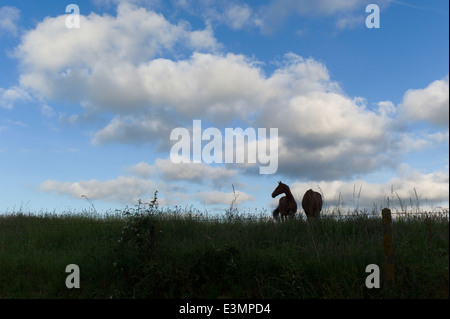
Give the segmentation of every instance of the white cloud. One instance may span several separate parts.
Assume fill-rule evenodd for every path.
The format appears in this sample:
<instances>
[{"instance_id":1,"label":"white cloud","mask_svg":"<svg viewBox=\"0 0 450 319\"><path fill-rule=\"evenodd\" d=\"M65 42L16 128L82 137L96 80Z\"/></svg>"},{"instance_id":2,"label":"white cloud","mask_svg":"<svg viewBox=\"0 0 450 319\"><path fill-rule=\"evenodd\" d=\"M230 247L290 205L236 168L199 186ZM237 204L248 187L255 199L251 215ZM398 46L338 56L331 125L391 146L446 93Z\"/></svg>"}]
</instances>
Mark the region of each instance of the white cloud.
<instances>
[{"instance_id":1,"label":"white cloud","mask_svg":"<svg viewBox=\"0 0 450 319\"><path fill-rule=\"evenodd\" d=\"M145 162L141 162L137 164L132 166L127 169L128 172L136 175L139 177L144 178L148 178L155 174L154 166L150 165Z\"/></svg>"},{"instance_id":2,"label":"white cloud","mask_svg":"<svg viewBox=\"0 0 450 319\"><path fill-rule=\"evenodd\" d=\"M345 177L349 178L357 174L367 173L387 164L391 161L386 155L391 137L386 126L386 120L381 116L368 110L365 105L358 99L352 99L337 93L321 91L293 97L284 105L275 111L267 109L262 117L264 125L279 127L279 172L291 176L300 176L315 179L332 179Z\"/></svg>"},{"instance_id":3,"label":"white cloud","mask_svg":"<svg viewBox=\"0 0 450 319\"><path fill-rule=\"evenodd\" d=\"M255 200L253 196L250 195L243 192L237 191L233 194L232 192L228 193L217 191L209 191L205 192L201 192L194 194L194 197L206 205L216 205L220 204L229 205L233 202L237 205L246 202Z\"/></svg>"},{"instance_id":4,"label":"white cloud","mask_svg":"<svg viewBox=\"0 0 450 319\"><path fill-rule=\"evenodd\" d=\"M378 103L378 113L384 117L386 117L395 114L397 111L397 109L394 104L390 101L382 101Z\"/></svg>"},{"instance_id":5,"label":"white cloud","mask_svg":"<svg viewBox=\"0 0 450 319\"><path fill-rule=\"evenodd\" d=\"M10 109L14 108L15 103L22 101L29 101L31 100L31 96L23 89L19 87L14 86L7 89L4 89L0 88L0 107L8 109Z\"/></svg>"},{"instance_id":6,"label":"white cloud","mask_svg":"<svg viewBox=\"0 0 450 319\"><path fill-rule=\"evenodd\" d=\"M138 199L149 198L152 193L156 190L156 186L154 182L150 180L146 180L134 177L120 176L116 180L99 181L94 179L89 181L69 182L62 182L55 180L47 180L40 184L40 191L52 191L57 193L71 196L77 198L81 198L82 195L86 196L90 199L96 199L108 202L118 202L120 201L129 203L133 202L137 202Z\"/></svg>"},{"instance_id":7,"label":"white cloud","mask_svg":"<svg viewBox=\"0 0 450 319\"><path fill-rule=\"evenodd\" d=\"M212 181L212 182L220 180L222 183L228 179L237 175L238 171L233 169L229 169L225 167L213 167L203 163L173 163L170 158L166 159L156 159L153 165L150 165L144 162L139 163L129 168L128 171L137 175L138 176L146 178L159 175L166 181L179 181L183 180L200 183L204 183L206 181Z\"/></svg>"},{"instance_id":8,"label":"white cloud","mask_svg":"<svg viewBox=\"0 0 450 319\"><path fill-rule=\"evenodd\" d=\"M206 205L229 205L235 200L235 205L255 201L255 196L244 191L224 192L212 189L207 183L232 178L234 184L238 183L236 172L231 170L226 170L222 167L212 167L202 164L188 168L186 165L172 164L169 159L157 159L153 165L142 162L128 168L129 176L120 176L115 179L104 181L93 180L74 182L62 182L55 180L44 181L40 186L40 191L54 192L78 198L84 195L91 199L109 202L136 203L140 198L144 201L151 199L155 190L159 191L159 202L163 205L181 205L193 200L198 201ZM370 210L374 207L380 208L388 204L388 198L392 208L401 209L400 205L419 205L421 209L429 209L449 202L449 177L448 170L437 171L426 173L413 169L405 164L400 164L396 176L383 183L373 183L360 179L345 181L341 180L298 182L294 182L290 186L301 210L301 200L304 193L311 188L322 193L325 204L324 208L334 208L337 204L344 209L366 208ZM207 191L199 190L191 184L188 188L184 188L177 183L182 180L196 182L200 189L208 187ZM278 200L271 200L274 205Z\"/></svg>"},{"instance_id":9,"label":"white cloud","mask_svg":"<svg viewBox=\"0 0 450 319\"><path fill-rule=\"evenodd\" d=\"M212 27L216 27L218 25L225 25L234 30L240 30L248 28L260 27L262 23L260 18L253 8L246 4L242 4L237 2L224 0L214 1L179 0L173 3L177 9L187 12L191 15L196 16L203 20L205 24Z\"/></svg>"},{"instance_id":10,"label":"white cloud","mask_svg":"<svg viewBox=\"0 0 450 319\"><path fill-rule=\"evenodd\" d=\"M211 167L203 163L195 164L174 164L168 159L157 159L153 165L142 162L127 168L128 176L119 176L115 179L104 181L95 180L72 182L62 182L55 180L45 180L39 187L40 191L53 192L79 198L84 195L91 199L109 202L136 203L140 198L144 201L152 197L155 190L160 192L161 197L159 202L166 205L179 204L193 199L198 200L206 204L230 204L233 198L233 193L225 193L218 191L199 192L192 188L184 190L176 183L183 180L197 183L201 189L207 186L210 190L209 182L223 182L230 178L236 178L237 171L227 169L223 167ZM238 197L236 204L255 199L250 195L239 191L235 193ZM72 148L64 151L73 152L78 150Z\"/></svg>"},{"instance_id":11,"label":"white cloud","mask_svg":"<svg viewBox=\"0 0 450 319\"><path fill-rule=\"evenodd\" d=\"M149 101L153 105L167 105L188 116L213 116L217 118L225 116L229 120L237 117L245 117L247 109L255 106L264 96L260 97L262 87L266 85L261 74L261 70L256 67L242 55L227 54L226 56L207 54L194 53L190 59L175 62L167 59L156 59L141 67L138 72L142 77L143 86Z\"/></svg>"},{"instance_id":12,"label":"white cloud","mask_svg":"<svg viewBox=\"0 0 450 319\"><path fill-rule=\"evenodd\" d=\"M172 24L161 15L143 8L137 8L125 2L118 5L116 17L106 15L100 16L94 13L81 17L81 29L69 29L65 27L65 15L52 18L47 18L22 37L22 42L17 48L15 53L25 71L20 77L20 82L23 87L36 92L44 98L59 98L67 100L99 100L108 103L120 96L121 90L110 98L102 97L104 92L114 92L114 88L128 84L129 97L137 94L133 101L138 104L142 98L139 94L139 78L133 78L140 64L144 64L155 57L174 53L176 48L181 47L194 51L216 50L219 46L210 29L194 30L186 23ZM102 86L101 80L106 81ZM118 103L123 102L120 98Z\"/></svg>"},{"instance_id":13,"label":"white cloud","mask_svg":"<svg viewBox=\"0 0 450 319\"><path fill-rule=\"evenodd\" d=\"M106 127L96 132L92 140L93 144L96 145L112 142L127 143L149 143L155 140L156 136L162 139L161 133L166 137L170 135L169 129L160 118L156 118L152 116L140 116L136 117L132 116L115 116Z\"/></svg>"},{"instance_id":14,"label":"white cloud","mask_svg":"<svg viewBox=\"0 0 450 319\"><path fill-rule=\"evenodd\" d=\"M448 144L449 140L449 132L424 133L422 132L408 133L400 133L396 142L396 147L403 153L407 153L416 151L420 151L424 149L430 149L436 147L444 142Z\"/></svg>"},{"instance_id":15,"label":"white cloud","mask_svg":"<svg viewBox=\"0 0 450 319\"><path fill-rule=\"evenodd\" d=\"M393 185L394 189L399 195L399 197L404 199L415 198L414 193L414 189L416 189L419 200L426 201L444 200L448 201L449 197L449 174L448 170L436 171L428 173L424 173L416 169L412 169L406 164L401 164L398 170L399 172L398 176L391 179L387 182Z\"/></svg>"},{"instance_id":16,"label":"white cloud","mask_svg":"<svg viewBox=\"0 0 450 319\"><path fill-rule=\"evenodd\" d=\"M247 4L241 5L235 4L231 4L225 11L225 23L230 26L233 30L238 30L243 28L244 26L257 24L257 23L252 16L253 14L252 10Z\"/></svg>"},{"instance_id":17,"label":"white cloud","mask_svg":"<svg viewBox=\"0 0 450 319\"><path fill-rule=\"evenodd\" d=\"M174 163L169 159L157 159L154 165L158 172L162 173L165 180L184 180L200 182L206 180L215 182L214 181L220 180L222 183L226 180L237 175L237 170L228 169L225 167L213 167L203 163Z\"/></svg>"},{"instance_id":18,"label":"white cloud","mask_svg":"<svg viewBox=\"0 0 450 319\"><path fill-rule=\"evenodd\" d=\"M280 174L327 180L349 178L375 170L386 165L394 165L399 150L393 147L416 137L394 135L389 125L398 112L391 101L380 101L376 110L370 110L363 98L347 96L336 82L332 81L326 65L311 58L305 59L293 53L286 54L271 74L265 74L259 62L242 55L220 52L220 47L210 28L195 31L186 23L172 24L160 14L122 2L118 7L117 16L91 14L82 17L80 30L63 28L65 17L47 18L23 36L16 53L22 65L20 80L23 90L29 90L46 102L60 100L79 103L86 113L113 113L111 121L92 135L92 144L117 143L154 143L160 152L168 152L171 144L169 131L178 126L191 127L192 119L208 119L212 126L222 128L238 120L243 127L264 128L278 128L279 154L278 168ZM168 180L198 180L202 174L208 174L217 180L230 177L233 170L219 169L200 164L196 169L185 169L162 160L154 164ZM403 108L409 110L417 109L408 96L415 94L418 99L429 102L433 97L442 96L446 85L447 116L448 112L448 78L423 90L406 93ZM296 8L302 12L318 12L322 14L330 14L361 4L323 1L318 4L303 2ZM59 112L62 121L82 121L84 116L75 114L69 117ZM417 140L410 150L420 149L430 144ZM442 99L438 98L438 114L442 116ZM238 28L241 20L230 11Z\"/></svg>"},{"instance_id":19,"label":"white cloud","mask_svg":"<svg viewBox=\"0 0 450 319\"><path fill-rule=\"evenodd\" d=\"M46 104L45 104L40 107L41 114L47 118L52 118L56 116L57 115L53 108Z\"/></svg>"},{"instance_id":20,"label":"white cloud","mask_svg":"<svg viewBox=\"0 0 450 319\"><path fill-rule=\"evenodd\" d=\"M435 125L448 127L449 123L449 77L448 75L443 79L434 81L425 88L423 89L411 89L406 92L403 97L403 101L400 107L400 111L407 120L413 121L420 120L428 122Z\"/></svg>"},{"instance_id":21,"label":"white cloud","mask_svg":"<svg viewBox=\"0 0 450 319\"><path fill-rule=\"evenodd\" d=\"M28 127L28 124L25 123L19 120L17 120L5 119L4 122L12 126L21 127L19 128L24 128Z\"/></svg>"},{"instance_id":22,"label":"white cloud","mask_svg":"<svg viewBox=\"0 0 450 319\"><path fill-rule=\"evenodd\" d=\"M420 209L429 209L433 206L448 202L449 198L449 176L448 171L437 171L429 173L423 173L417 170L411 169L406 163L399 166L397 177L392 177L384 183L372 183L359 179L348 181L337 180L331 181L311 181L307 183L293 183L291 189L298 203L300 203L305 192L311 188L316 191L321 192L324 197L324 201L328 207L334 207L338 204L349 209L362 208L366 208L370 211L372 207L382 208L388 204L388 197L391 205L399 210L402 205L410 207L412 202L414 207L418 204Z\"/></svg>"},{"instance_id":23,"label":"white cloud","mask_svg":"<svg viewBox=\"0 0 450 319\"><path fill-rule=\"evenodd\" d=\"M185 125L189 128L194 118L207 118L218 128L240 119L246 127L278 128L281 145L279 168L281 173L297 176L319 171L322 177L349 176L374 169L378 164L376 156L385 145L384 128L386 117L368 110L363 99L346 97L337 83L331 81L325 65L311 58L306 59L292 53L286 54L273 73L266 76L259 62L241 55L216 53L217 43L209 30L191 31L183 24L173 25L156 13L121 3L116 17L91 15L82 18L82 27L76 31L59 27L64 17L48 18L24 36L17 52L25 70L21 77L22 86L47 99L78 102L88 111L112 111L116 114L109 124L95 133L92 140L94 144L117 142L122 143L154 143L164 151L170 144L169 135L172 128ZM189 58L173 59L158 57L159 52L177 52L176 47L181 43L184 47L197 46L194 34L201 34L210 40L202 42L204 47L196 47ZM150 43L146 50L138 50L143 42ZM199 53L197 49L207 49L211 52Z\"/></svg>"},{"instance_id":24,"label":"white cloud","mask_svg":"<svg viewBox=\"0 0 450 319\"><path fill-rule=\"evenodd\" d=\"M337 28L342 30L347 29L352 29L357 27L361 27L365 26L365 18L361 15L357 15L353 16L348 16L342 17L337 19L336 24Z\"/></svg>"},{"instance_id":25,"label":"white cloud","mask_svg":"<svg viewBox=\"0 0 450 319\"><path fill-rule=\"evenodd\" d=\"M11 35L16 36L18 35L18 31L19 29L17 24L20 17L20 10L15 7L7 6L3 6L5 7L0 7L0 35L4 32Z\"/></svg>"},{"instance_id":26,"label":"white cloud","mask_svg":"<svg viewBox=\"0 0 450 319\"><path fill-rule=\"evenodd\" d=\"M190 25L183 23L176 25L170 23L160 14L123 2L117 7L117 17L106 15L100 16L92 12L87 16L81 15L81 27L77 29L64 28L66 16L48 17L35 28L24 35L23 40L16 53L22 60L23 64L35 70L60 71L66 71L68 66L94 69L98 61L125 61L130 64L137 65L163 54L171 53L177 45L193 50L213 50L219 47L210 29L192 31ZM57 56L53 52L58 52Z\"/></svg>"}]
</instances>

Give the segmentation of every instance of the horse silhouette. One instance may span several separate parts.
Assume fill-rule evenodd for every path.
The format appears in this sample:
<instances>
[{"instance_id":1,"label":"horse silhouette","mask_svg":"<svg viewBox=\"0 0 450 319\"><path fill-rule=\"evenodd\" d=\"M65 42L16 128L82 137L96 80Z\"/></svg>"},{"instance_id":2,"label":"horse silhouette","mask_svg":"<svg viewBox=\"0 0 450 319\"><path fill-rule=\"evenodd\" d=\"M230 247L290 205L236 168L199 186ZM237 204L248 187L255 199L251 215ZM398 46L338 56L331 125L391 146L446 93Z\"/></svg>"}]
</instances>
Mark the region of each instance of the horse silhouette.
<instances>
[{"instance_id":1,"label":"horse silhouette","mask_svg":"<svg viewBox=\"0 0 450 319\"><path fill-rule=\"evenodd\" d=\"M284 193L286 195L280 198L278 207L273 211L273 218L278 219L281 213L281 219L287 220L287 216L288 218L293 219L296 213L297 209L297 204L295 199L292 194L288 185L284 184L280 180L277 187L272 194L272 198L274 198L280 194Z\"/></svg>"},{"instance_id":2,"label":"horse silhouette","mask_svg":"<svg viewBox=\"0 0 450 319\"><path fill-rule=\"evenodd\" d=\"M320 218L320 214L322 207L322 198L321 194L310 189L304 194L302 201L302 206L304 210L308 220L311 218Z\"/></svg>"}]
</instances>

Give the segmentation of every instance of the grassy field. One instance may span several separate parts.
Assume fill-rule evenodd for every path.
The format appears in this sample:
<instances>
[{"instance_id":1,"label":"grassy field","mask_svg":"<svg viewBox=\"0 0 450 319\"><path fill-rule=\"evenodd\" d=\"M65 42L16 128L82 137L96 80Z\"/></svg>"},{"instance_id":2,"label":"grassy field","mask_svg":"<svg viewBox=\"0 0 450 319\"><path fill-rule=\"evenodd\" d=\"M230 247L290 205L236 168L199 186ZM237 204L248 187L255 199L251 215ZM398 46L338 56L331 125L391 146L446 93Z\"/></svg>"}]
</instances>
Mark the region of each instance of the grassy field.
<instances>
[{"instance_id":1,"label":"grassy field","mask_svg":"<svg viewBox=\"0 0 450 319\"><path fill-rule=\"evenodd\" d=\"M229 213L222 219L211 218L179 210L162 212L152 205L125 210L114 216L98 217L94 214L36 215L13 213L0 215L0 298L405 298L449 298L449 228L448 217L397 217L393 223L393 232L396 280L392 287L385 287L384 276L383 231L381 216L363 215L347 218L325 217L312 223L300 219L279 224L262 217L252 217ZM368 264L377 264L380 268L381 288L368 289L364 283L368 274L365 270ZM65 284L66 277L71 275L64 270L68 264L77 264L80 270L80 288L68 289Z\"/></svg>"}]
</instances>

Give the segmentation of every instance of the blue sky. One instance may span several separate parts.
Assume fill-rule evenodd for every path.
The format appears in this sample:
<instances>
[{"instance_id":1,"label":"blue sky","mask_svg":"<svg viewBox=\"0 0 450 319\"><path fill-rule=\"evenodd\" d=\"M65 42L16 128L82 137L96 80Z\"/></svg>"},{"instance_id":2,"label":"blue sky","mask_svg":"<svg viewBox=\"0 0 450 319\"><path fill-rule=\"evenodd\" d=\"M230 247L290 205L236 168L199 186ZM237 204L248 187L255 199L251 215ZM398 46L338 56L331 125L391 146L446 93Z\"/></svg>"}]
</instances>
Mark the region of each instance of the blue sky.
<instances>
[{"instance_id":1,"label":"blue sky","mask_svg":"<svg viewBox=\"0 0 450 319\"><path fill-rule=\"evenodd\" d=\"M339 202L351 208L382 207L388 198L410 202L418 194L421 208L449 207L449 15L448 0L423 1L306 1L278 0L254 1L134 0L109 0L73 1L80 9L80 28L67 28L65 8L71 2L2 0L0 8L0 210L58 211L87 209L91 206L81 195L87 196L99 212L134 205L139 198L147 202L158 189L160 203L165 206L195 207L210 212L223 212L232 202L232 184L238 195L236 204L240 210L250 212L274 209L277 201L269 197L280 179L288 184L299 203L305 191L312 188L323 193L328 208ZM261 175L253 163L175 163L169 153L175 142L170 140L170 132L177 127L192 130L193 120L202 120L202 129L213 127L225 133L225 128L277 128L278 155L278 171L274 174ZM365 8L370 3L377 4L380 10L380 28L367 28ZM354 194L361 188L359 203L354 202Z\"/></svg>"}]
</instances>

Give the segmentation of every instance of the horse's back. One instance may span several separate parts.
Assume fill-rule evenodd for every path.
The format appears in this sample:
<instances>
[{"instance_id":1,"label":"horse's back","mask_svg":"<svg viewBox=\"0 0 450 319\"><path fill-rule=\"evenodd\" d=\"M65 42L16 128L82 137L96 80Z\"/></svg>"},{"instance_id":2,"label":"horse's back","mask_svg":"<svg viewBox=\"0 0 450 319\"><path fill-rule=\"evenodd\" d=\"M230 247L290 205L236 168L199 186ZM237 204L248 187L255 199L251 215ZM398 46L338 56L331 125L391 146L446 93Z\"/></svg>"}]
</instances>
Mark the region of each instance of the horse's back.
<instances>
[{"instance_id":1,"label":"horse's back","mask_svg":"<svg viewBox=\"0 0 450 319\"><path fill-rule=\"evenodd\" d=\"M309 217L318 217L320 216L320 212L322 208L322 198L321 194L310 189L305 193L303 198L302 201L302 206L308 218Z\"/></svg>"}]
</instances>

